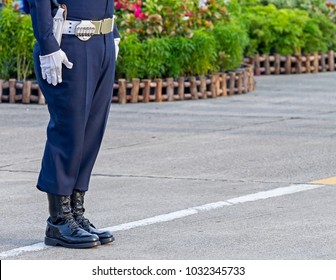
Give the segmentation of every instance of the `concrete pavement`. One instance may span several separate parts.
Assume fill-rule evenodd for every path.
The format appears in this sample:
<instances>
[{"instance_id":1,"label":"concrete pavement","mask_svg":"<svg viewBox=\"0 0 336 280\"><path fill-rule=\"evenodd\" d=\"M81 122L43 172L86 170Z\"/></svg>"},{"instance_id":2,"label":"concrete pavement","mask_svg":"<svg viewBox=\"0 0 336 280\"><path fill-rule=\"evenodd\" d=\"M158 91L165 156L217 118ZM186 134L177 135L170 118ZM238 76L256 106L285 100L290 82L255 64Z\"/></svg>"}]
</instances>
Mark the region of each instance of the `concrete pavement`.
<instances>
[{"instance_id":1,"label":"concrete pavement","mask_svg":"<svg viewBox=\"0 0 336 280\"><path fill-rule=\"evenodd\" d=\"M48 214L46 196L34 189L45 139L45 129L48 119L46 106L0 104L0 259L336 259L335 231L336 227L335 185L315 185L312 181L336 176L335 163L336 73L325 73L315 75L301 75L257 77L257 90L253 93L232 97L183 102L117 105L113 104L104 142L93 173L91 187L87 195L87 216L99 228L114 227L117 241L113 244L87 250L77 250L43 247L45 223ZM246 195L254 195L255 200L220 206L188 215L195 207L236 200L243 201ZM293 186L303 186L303 191L266 198L264 193L279 188L287 188ZM123 225L138 221L138 226L130 229ZM154 217L151 225L145 219ZM164 221L169 213L173 219Z\"/></svg>"}]
</instances>

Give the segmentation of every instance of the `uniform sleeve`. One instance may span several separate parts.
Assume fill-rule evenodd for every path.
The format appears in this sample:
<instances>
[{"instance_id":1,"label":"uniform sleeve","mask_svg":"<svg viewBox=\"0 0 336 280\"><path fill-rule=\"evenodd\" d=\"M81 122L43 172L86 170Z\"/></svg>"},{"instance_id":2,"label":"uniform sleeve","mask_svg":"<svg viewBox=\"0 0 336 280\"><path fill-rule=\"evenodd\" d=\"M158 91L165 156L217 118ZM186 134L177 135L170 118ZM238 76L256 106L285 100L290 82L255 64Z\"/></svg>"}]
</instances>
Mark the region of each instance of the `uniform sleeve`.
<instances>
[{"instance_id":1,"label":"uniform sleeve","mask_svg":"<svg viewBox=\"0 0 336 280\"><path fill-rule=\"evenodd\" d=\"M27 14L29 14L30 13L29 4L27 0L21 0L22 6L22 10ZM1 0L0 1L1 3Z\"/></svg>"},{"instance_id":2,"label":"uniform sleeve","mask_svg":"<svg viewBox=\"0 0 336 280\"><path fill-rule=\"evenodd\" d=\"M49 54L59 50L60 48L53 34L53 19L51 13L51 7L50 0L34 0L36 7L36 26L38 30L36 31L37 36L37 40L40 46L41 51L41 55Z\"/></svg>"},{"instance_id":3,"label":"uniform sleeve","mask_svg":"<svg viewBox=\"0 0 336 280\"><path fill-rule=\"evenodd\" d=\"M118 38L120 38L120 35L116 24L114 24L114 26L113 35L115 39Z\"/></svg>"}]
</instances>

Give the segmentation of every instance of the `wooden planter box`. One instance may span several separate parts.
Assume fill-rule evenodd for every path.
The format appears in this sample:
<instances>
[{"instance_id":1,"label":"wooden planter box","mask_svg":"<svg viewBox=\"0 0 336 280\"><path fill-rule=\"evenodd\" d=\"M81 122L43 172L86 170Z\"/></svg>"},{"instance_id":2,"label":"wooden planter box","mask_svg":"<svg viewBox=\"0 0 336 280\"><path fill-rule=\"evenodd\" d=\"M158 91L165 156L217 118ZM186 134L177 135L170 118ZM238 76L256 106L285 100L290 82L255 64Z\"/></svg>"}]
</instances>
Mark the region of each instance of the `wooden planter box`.
<instances>
[{"instance_id":1,"label":"wooden planter box","mask_svg":"<svg viewBox=\"0 0 336 280\"><path fill-rule=\"evenodd\" d=\"M277 54L273 55L255 55L254 57L245 59L244 62L253 65L254 69L254 74L257 75L285 74L293 74L314 73L330 71L335 71L335 55L334 51L330 51L326 54L320 54L316 52L312 54L307 55L287 56L281 56Z\"/></svg>"},{"instance_id":2,"label":"wooden planter box","mask_svg":"<svg viewBox=\"0 0 336 280\"><path fill-rule=\"evenodd\" d=\"M255 90L255 84L252 66L246 65L241 68L228 73L217 73L210 76L190 77L186 78L182 77L174 80L173 78L149 80L132 79L132 83L120 78L114 86L112 102L117 102L121 104L127 103L172 101L211 98L247 93ZM37 83L30 81L21 82L12 79L8 81L0 80L0 102L17 103L30 104L28 103L46 104L45 99Z\"/></svg>"}]
</instances>

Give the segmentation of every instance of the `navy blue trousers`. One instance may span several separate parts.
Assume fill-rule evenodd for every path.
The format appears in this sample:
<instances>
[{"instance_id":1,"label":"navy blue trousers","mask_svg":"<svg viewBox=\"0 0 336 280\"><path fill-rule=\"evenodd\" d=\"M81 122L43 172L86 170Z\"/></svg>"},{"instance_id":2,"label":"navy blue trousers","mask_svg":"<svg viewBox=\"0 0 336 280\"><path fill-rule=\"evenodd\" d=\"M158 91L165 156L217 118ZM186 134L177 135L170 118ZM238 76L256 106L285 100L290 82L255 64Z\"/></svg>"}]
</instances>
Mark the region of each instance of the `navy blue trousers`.
<instances>
[{"instance_id":1,"label":"navy blue trousers","mask_svg":"<svg viewBox=\"0 0 336 280\"><path fill-rule=\"evenodd\" d=\"M37 184L39 190L56 195L71 195L73 190L88 191L91 173L102 142L110 107L114 82L115 64L115 50L113 33L103 35L94 35L87 41L83 42L73 35L63 35L61 47L73 64L73 69L68 69L63 65L62 83L55 86L49 84L42 79L39 58L41 51L38 43L34 46L34 65L38 83L47 101L50 119L47 129L47 138L40 172Z\"/></svg>"}]
</instances>

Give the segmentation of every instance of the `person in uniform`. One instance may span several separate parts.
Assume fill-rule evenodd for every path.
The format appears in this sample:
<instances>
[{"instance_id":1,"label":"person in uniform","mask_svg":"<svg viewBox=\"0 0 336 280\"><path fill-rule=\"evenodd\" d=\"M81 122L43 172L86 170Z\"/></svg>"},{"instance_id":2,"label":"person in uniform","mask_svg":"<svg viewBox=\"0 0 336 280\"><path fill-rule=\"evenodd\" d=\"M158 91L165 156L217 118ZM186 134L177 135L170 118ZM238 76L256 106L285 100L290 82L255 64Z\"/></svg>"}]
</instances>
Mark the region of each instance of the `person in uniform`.
<instances>
[{"instance_id":1,"label":"person in uniform","mask_svg":"<svg viewBox=\"0 0 336 280\"><path fill-rule=\"evenodd\" d=\"M39 176L36 187L47 194L48 199L50 216L47 221L45 244L53 246L59 245L70 248L87 248L115 241L112 232L97 230L84 215L84 195L88 191L91 173L102 142L110 107L114 82L115 67L120 37L114 21L114 0L108 0L61 0L60 4L65 5L67 16L63 26L61 44L57 41L53 33L53 8L57 9L58 3L54 0L28 0L36 43L34 49L34 67L38 83L46 99L50 118L47 130L47 138Z\"/></svg>"}]
</instances>

